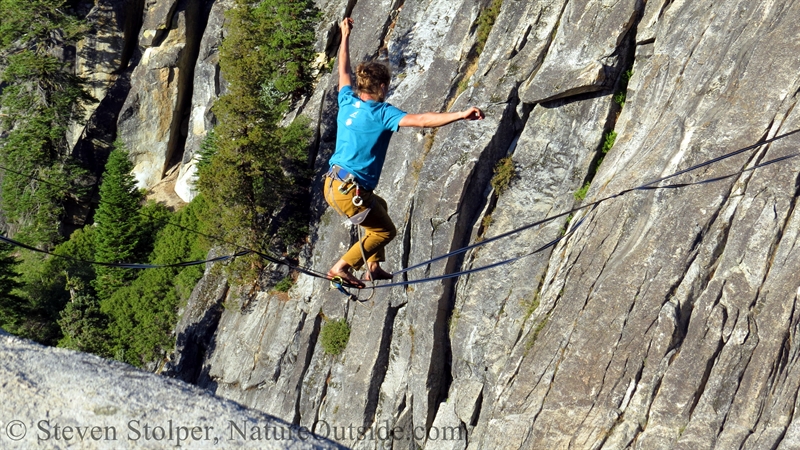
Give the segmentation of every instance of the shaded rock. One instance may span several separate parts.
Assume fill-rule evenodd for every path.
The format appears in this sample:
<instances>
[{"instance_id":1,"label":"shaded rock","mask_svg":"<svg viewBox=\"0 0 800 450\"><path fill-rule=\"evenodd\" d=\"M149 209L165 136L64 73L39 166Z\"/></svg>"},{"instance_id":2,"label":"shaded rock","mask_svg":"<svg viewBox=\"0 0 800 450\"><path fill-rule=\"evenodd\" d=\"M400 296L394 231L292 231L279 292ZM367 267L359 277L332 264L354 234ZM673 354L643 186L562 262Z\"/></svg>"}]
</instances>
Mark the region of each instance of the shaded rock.
<instances>
[{"instance_id":1,"label":"shaded rock","mask_svg":"<svg viewBox=\"0 0 800 450\"><path fill-rule=\"evenodd\" d=\"M214 351L215 346L214 335L218 326L220 316L224 309L223 303L227 297L229 285L221 267L208 263L203 277L193 290L185 306L179 313L180 320L176 328L176 347L173 360L164 374L204 387L208 382L208 375L203 366L206 356ZM213 250L209 257L217 256Z\"/></svg>"},{"instance_id":2,"label":"shaded rock","mask_svg":"<svg viewBox=\"0 0 800 450\"><path fill-rule=\"evenodd\" d=\"M122 68L121 58L125 44L124 35L125 8L120 2L106 1L98 1L84 20L90 24L91 30L76 45L75 73L86 80L89 93L98 101L105 98L116 81L118 71ZM75 124L68 138L72 147L81 136L84 126L80 124ZM88 105L84 119L90 118L100 105L96 104Z\"/></svg>"},{"instance_id":3,"label":"shaded rock","mask_svg":"<svg viewBox=\"0 0 800 450\"><path fill-rule=\"evenodd\" d=\"M207 134L215 126L216 120L211 109L215 101L223 92L224 83L221 79L219 67L219 49L223 36L224 13L233 4L232 0L215 1L211 10L206 28L203 34L194 74L191 110L188 121L188 133L183 151L183 155L175 191L184 201L188 202L192 200L196 194L194 190L194 185L200 148Z\"/></svg>"}]
</instances>

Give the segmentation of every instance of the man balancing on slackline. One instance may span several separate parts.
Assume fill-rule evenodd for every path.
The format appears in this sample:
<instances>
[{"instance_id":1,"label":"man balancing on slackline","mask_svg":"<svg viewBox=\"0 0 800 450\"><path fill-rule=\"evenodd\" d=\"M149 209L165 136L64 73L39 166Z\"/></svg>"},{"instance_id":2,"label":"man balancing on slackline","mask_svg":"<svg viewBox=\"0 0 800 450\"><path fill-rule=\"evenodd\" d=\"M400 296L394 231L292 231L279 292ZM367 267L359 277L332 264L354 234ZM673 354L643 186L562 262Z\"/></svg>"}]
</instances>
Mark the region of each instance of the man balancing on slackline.
<instances>
[{"instance_id":1,"label":"man balancing on slackline","mask_svg":"<svg viewBox=\"0 0 800 450\"><path fill-rule=\"evenodd\" d=\"M372 192L378 182L391 136L400 127L438 127L460 120L480 120L485 116L480 109L473 107L460 112L408 114L385 102L391 75L388 66L375 62L363 62L356 67L356 93L351 86L349 47L349 35L354 23L352 18L346 18L340 23L341 42L338 54L338 67L339 83L336 149L329 162L330 169L326 176L324 190L325 199L336 211L347 216L353 223L362 226L366 234L326 273L329 279L340 277L343 281L361 289L366 285L351 273L351 268L359 270L366 260L367 271L364 275L363 280L391 279L392 275L381 268L379 263L385 260L384 246L396 236L396 229L388 214L386 201Z\"/></svg>"}]
</instances>

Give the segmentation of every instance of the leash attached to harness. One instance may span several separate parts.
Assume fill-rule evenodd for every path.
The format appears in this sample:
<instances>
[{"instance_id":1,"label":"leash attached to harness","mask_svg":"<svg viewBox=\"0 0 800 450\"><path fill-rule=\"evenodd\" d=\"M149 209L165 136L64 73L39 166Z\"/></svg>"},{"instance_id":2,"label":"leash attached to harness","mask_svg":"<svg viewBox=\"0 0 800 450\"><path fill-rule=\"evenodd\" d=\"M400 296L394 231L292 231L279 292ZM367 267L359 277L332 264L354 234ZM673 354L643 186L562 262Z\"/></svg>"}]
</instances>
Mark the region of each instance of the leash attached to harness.
<instances>
[{"instance_id":1,"label":"leash attached to harness","mask_svg":"<svg viewBox=\"0 0 800 450\"><path fill-rule=\"evenodd\" d=\"M357 296L349 292L345 289L343 285L344 281L341 276L335 276L330 280L330 284L332 288L336 289L348 297L349 300L355 301L359 300Z\"/></svg>"},{"instance_id":2,"label":"leash attached to harness","mask_svg":"<svg viewBox=\"0 0 800 450\"><path fill-rule=\"evenodd\" d=\"M330 284L331 288L335 289L347 296L349 301L357 301L362 303L366 302L370 300L374 294L374 288L371 294L368 298L364 299L359 298L357 295L353 294L343 287L345 282L343 278L339 276L336 276L330 279Z\"/></svg>"}]
</instances>

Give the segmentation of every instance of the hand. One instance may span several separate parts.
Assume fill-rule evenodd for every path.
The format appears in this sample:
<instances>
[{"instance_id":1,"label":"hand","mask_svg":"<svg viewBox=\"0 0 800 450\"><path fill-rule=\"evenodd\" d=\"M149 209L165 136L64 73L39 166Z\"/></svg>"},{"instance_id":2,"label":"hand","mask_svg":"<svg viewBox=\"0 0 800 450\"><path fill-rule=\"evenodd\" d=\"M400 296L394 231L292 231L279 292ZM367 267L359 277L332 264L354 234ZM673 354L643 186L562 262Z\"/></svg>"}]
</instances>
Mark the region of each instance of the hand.
<instances>
[{"instance_id":1,"label":"hand","mask_svg":"<svg viewBox=\"0 0 800 450\"><path fill-rule=\"evenodd\" d=\"M475 107L471 107L470 109L463 111L461 116L463 120L481 120L484 118L484 114L479 108Z\"/></svg>"},{"instance_id":2,"label":"hand","mask_svg":"<svg viewBox=\"0 0 800 450\"><path fill-rule=\"evenodd\" d=\"M342 37L343 39L347 37L349 35L354 23L353 19L349 17L346 18L341 21L340 25L340 29L342 33Z\"/></svg>"}]
</instances>

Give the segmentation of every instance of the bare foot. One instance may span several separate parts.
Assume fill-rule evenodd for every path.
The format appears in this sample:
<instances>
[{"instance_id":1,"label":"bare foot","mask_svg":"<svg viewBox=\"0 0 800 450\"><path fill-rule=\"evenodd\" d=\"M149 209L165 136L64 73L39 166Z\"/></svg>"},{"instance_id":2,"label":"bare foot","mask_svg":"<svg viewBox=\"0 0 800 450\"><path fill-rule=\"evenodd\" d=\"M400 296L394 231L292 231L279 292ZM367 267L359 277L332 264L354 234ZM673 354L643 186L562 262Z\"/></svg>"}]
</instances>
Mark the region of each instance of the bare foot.
<instances>
[{"instance_id":1,"label":"bare foot","mask_svg":"<svg viewBox=\"0 0 800 450\"><path fill-rule=\"evenodd\" d=\"M368 270L362 277L363 280L371 281L378 280L388 280L392 279L392 274L387 272L378 266L377 268Z\"/></svg>"},{"instance_id":2,"label":"bare foot","mask_svg":"<svg viewBox=\"0 0 800 450\"><path fill-rule=\"evenodd\" d=\"M333 280L335 277L339 277L346 282L351 285L359 289L362 289L366 287L364 283L356 277L350 273L350 265L341 260L328 271L327 275L328 279Z\"/></svg>"}]
</instances>

